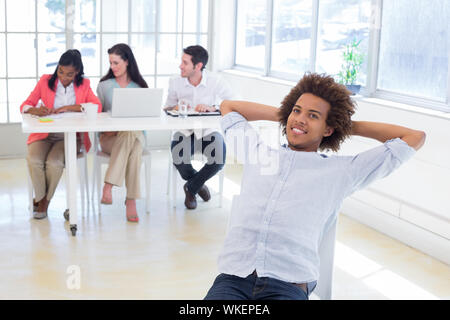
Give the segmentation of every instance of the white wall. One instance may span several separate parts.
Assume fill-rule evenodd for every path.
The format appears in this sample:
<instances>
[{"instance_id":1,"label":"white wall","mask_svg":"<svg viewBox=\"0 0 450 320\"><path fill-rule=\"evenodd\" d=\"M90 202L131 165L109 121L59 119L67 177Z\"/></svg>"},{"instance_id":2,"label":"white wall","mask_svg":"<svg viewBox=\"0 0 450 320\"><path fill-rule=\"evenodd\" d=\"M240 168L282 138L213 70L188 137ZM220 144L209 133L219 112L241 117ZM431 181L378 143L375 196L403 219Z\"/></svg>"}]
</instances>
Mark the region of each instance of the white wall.
<instances>
[{"instance_id":1,"label":"white wall","mask_svg":"<svg viewBox=\"0 0 450 320\"><path fill-rule=\"evenodd\" d=\"M417 111L422 109L406 106L383 105L379 100L369 99L358 100L358 107L354 120L362 120L386 122L423 130L427 133L427 139L423 148L419 150L413 158L390 176L374 183L367 189L356 193L345 201L341 212L354 218L384 233L443 261L450 265L450 160L450 116L436 112L430 115ZM278 106L292 87L292 83L273 82L260 77L248 77L237 72L227 72L221 73L242 99ZM378 144L379 143L366 138L354 137L346 142L341 149L340 154L355 154Z\"/></svg>"},{"instance_id":2,"label":"white wall","mask_svg":"<svg viewBox=\"0 0 450 320\"><path fill-rule=\"evenodd\" d=\"M2 137L0 140L0 158L25 157L26 153L26 140L29 134L24 134L21 129L21 124L15 123L11 124L0 124L0 137Z\"/></svg>"},{"instance_id":3,"label":"white wall","mask_svg":"<svg viewBox=\"0 0 450 320\"><path fill-rule=\"evenodd\" d=\"M418 113L372 102L360 101L358 113L354 116L356 120L361 119L393 123L423 130L427 133L427 139L425 144L412 159L389 177L376 182L368 189L354 194L343 206L343 212L379 230L443 261L450 265L450 164L448 160L450 155L450 146L448 142L450 135L450 118ZM360 138L347 142L342 152L355 153L377 143Z\"/></svg>"}]
</instances>

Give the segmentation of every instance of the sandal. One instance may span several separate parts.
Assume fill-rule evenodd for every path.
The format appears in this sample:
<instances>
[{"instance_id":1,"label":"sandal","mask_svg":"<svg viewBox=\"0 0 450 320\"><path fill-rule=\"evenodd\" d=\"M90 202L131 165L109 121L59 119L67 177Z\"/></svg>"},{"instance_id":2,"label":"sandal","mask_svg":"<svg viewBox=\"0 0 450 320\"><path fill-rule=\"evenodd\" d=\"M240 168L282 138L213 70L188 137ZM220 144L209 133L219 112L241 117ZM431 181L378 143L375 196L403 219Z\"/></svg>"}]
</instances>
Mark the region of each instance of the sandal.
<instances>
[{"instance_id":1,"label":"sandal","mask_svg":"<svg viewBox=\"0 0 450 320\"><path fill-rule=\"evenodd\" d=\"M106 183L105 184L103 188L102 196L101 200L101 204L110 205L112 205L112 185L109 189ZM105 190L107 190L106 195L107 193L109 197L105 197Z\"/></svg>"},{"instance_id":2,"label":"sandal","mask_svg":"<svg viewBox=\"0 0 450 320\"><path fill-rule=\"evenodd\" d=\"M38 206L39 204L39 202L36 202L34 198L33 200L33 211L37 211Z\"/></svg>"},{"instance_id":3,"label":"sandal","mask_svg":"<svg viewBox=\"0 0 450 320\"><path fill-rule=\"evenodd\" d=\"M43 219L47 217L47 212L49 204L49 202L45 197L39 201L36 209L33 210L33 218L36 219Z\"/></svg>"}]
</instances>

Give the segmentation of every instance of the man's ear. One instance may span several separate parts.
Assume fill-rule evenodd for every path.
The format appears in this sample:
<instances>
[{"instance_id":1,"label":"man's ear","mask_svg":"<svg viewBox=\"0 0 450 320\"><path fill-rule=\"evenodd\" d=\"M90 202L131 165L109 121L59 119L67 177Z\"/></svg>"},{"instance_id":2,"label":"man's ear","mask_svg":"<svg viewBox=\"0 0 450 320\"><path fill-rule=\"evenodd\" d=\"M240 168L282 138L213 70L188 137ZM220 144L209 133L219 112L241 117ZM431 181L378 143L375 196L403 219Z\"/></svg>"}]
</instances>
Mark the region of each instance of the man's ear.
<instances>
[{"instance_id":1,"label":"man's ear","mask_svg":"<svg viewBox=\"0 0 450 320\"><path fill-rule=\"evenodd\" d=\"M195 69L199 70L200 71L201 71L203 67L203 63L202 62L198 62L195 66Z\"/></svg>"},{"instance_id":2,"label":"man's ear","mask_svg":"<svg viewBox=\"0 0 450 320\"><path fill-rule=\"evenodd\" d=\"M327 137L331 136L334 132L334 128L327 126L326 128L323 136L326 137Z\"/></svg>"}]
</instances>

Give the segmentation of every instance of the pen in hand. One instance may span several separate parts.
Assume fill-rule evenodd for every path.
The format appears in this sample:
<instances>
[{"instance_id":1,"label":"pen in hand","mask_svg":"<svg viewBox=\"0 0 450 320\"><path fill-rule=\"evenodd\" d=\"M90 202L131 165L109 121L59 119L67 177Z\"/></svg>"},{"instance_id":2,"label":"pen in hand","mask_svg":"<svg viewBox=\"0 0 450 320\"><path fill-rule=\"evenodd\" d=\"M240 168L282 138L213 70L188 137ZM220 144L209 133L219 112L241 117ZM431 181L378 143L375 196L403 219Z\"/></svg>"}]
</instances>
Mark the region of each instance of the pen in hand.
<instances>
[{"instance_id":1,"label":"pen in hand","mask_svg":"<svg viewBox=\"0 0 450 320\"><path fill-rule=\"evenodd\" d=\"M43 105L38 106L40 107L31 108L26 112L29 113L33 115L38 116L40 117L49 115L53 113L53 110Z\"/></svg>"}]
</instances>

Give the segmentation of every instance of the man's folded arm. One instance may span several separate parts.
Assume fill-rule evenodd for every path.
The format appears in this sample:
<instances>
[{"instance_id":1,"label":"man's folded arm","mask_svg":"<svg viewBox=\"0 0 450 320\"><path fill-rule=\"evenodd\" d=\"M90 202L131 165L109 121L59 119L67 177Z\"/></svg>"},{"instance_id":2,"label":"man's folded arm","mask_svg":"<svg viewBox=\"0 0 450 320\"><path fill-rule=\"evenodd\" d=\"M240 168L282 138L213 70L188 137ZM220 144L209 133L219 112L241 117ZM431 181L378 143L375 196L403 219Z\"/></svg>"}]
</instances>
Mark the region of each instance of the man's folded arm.
<instances>
[{"instance_id":1,"label":"man's folded arm","mask_svg":"<svg viewBox=\"0 0 450 320\"><path fill-rule=\"evenodd\" d=\"M411 129L406 127L390 124L385 123L362 121L352 121L352 134L374 139L375 139L383 143L391 139L399 138L406 142L408 145L418 151L423 145L425 141L426 136L425 132L418 130Z\"/></svg>"},{"instance_id":2,"label":"man's folded arm","mask_svg":"<svg viewBox=\"0 0 450 320\"><path fill-rule=\"evenodd\" d=\"M237 112L247 119L247 121L265 120L272 121L279 121L278 108L272 106L251 102L246 101L228 100L223 100L220 106L220 110L223 117L230 112Z\"/></svg>"}]
</instances>

